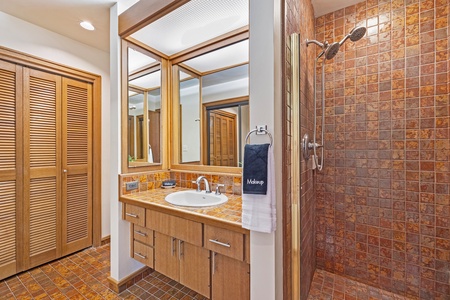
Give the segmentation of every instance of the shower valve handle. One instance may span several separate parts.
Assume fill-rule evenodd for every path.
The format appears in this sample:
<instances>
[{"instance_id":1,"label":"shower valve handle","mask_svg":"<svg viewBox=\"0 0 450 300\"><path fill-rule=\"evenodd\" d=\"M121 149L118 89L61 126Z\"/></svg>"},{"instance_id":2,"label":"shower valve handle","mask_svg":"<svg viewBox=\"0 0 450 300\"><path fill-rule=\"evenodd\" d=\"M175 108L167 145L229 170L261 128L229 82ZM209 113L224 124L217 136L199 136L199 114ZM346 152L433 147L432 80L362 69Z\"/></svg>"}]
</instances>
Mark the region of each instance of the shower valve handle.
<instances>
[{"instance_id":1,"label":"shower valve handle","mask_svg":"<svg viewBox=\"0 0 450 300\"><path fill-rule=\"evenodd\" d=\"M323 145L316 143L311 142L309 143L308 144L308 148L309 150L313 150L315 147L316 149L324 147Z\"/></svg>"}]
</instances>

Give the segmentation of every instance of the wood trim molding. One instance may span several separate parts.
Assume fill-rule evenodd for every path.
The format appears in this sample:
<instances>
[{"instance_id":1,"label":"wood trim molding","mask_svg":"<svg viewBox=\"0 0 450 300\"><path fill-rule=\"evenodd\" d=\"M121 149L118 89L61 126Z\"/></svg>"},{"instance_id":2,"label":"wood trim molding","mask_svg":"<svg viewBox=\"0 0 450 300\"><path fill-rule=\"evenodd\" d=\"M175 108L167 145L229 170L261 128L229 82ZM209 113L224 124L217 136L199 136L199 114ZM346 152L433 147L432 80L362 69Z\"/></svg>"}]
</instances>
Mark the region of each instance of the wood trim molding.
<instances>
[{"instance_id":1,"label":"wood trim molding","mask_svg":"<svg viewBox=\"0 0 450 300\"><path fill-rule=\"evenodd\" d=\"M191 0L156 0L152 1L140 1L121 14L119 17L119 36L123 37L128 36L158 19L190 1Z\"/></svg>"},{"instance_id":2,"label":"wood trim molding","mask_svg":"<svg viewBox=\"0 0 450 300\"><path fill-rule=\"evenodd\" d=\"M25 53L4 47L0 46L0 58L3 60L18 64L25 65L39 70L51 72L77 79L80 79L91 83L97 80L101 79L101 76L91 73L87 72L68 66L54 62Z\"/></svg>"},{"instance_id":3,"label":"wood trim molding","mask_svg":"<svg viewBox=\"0 0 450 300\"><path fill-rule=\"evenodd\" d=\"M131 37L126 37L123 39L128 42L130 47L147 55L150 56L159 61L163 58L165 59L169 59L169 57L165 54L141 42ZM132 46L137 46L135 47Z\"/></svg>"},{"instance_id":4,"label":"wood trim molding","mask_svg":"<svg viewBox=\"0 0 450 300\"><path fill-rule=\"evenodd\" d=\"M102 180L101 176L102 172L101 159L102 140L101 131L102 126L101 97L101 79L99 75L93 83L93 155L92 159L93 161L93 212L92 210L93 218L93 246L97 247L101 245L102 219L101 208L101 184Z\"/></svg>"}]
</instances>

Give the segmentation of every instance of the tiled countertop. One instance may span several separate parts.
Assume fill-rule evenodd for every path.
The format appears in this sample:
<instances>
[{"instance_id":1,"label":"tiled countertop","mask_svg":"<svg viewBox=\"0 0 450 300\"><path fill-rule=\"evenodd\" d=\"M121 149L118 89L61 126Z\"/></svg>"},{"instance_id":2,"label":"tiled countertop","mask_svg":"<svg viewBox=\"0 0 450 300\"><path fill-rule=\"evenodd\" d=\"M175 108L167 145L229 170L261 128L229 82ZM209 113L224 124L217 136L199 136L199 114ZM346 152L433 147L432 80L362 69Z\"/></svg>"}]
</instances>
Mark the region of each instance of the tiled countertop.
<instances>
[{"instance_id":1,"label":"tiled countertop","mask_svg":"<svg viewBox=\"0 0 450 300\"><path fill-rule=\"evenodd\" d=\"M119 200L124 203L131 204L167 213L205 223L240 231L244 233L249 233L249 231L242 228L241 218L242 204L241 196L225 194L228 198L228 201L224 204L217 206L204 207L200 208L195 208L173 205L165 201L165 196L171 193L190 189L185 188L177 188L165 189L160 188L132 194L120 196Z\"/></svg>"}]
</instances>

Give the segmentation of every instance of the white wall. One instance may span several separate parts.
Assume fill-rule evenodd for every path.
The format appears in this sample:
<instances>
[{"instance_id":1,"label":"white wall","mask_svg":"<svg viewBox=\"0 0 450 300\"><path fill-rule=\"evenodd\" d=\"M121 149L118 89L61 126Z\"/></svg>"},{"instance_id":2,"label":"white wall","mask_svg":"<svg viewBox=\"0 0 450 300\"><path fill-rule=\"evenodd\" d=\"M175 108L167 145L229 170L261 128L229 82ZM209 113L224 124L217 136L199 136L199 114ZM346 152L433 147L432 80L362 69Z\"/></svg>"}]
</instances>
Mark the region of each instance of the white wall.
<instances>
[{"instance_id":1,"label":"white wall","mask_svg":"<svg viewBox=\"0 0 450 300\"><path fill-rule=\"evenodd\" d=\"M282 237L282 227L281 223L282 213L281 203L282 199L282 162L281 109L281 42L280 38L281 32L280 27L281 6L279 0L250 0L250 116L250 128L255 128L256 125L267 125L274 139L275 175L277 203L277 229L275 233L268 234L251 231L250 238L251 278L251 300L261 299L268 300L282 299ZM253 135L252 142L267 142L267 136L259 136Z\"/></svg>"},{"instance_id":2,"label":"white wall","mask_svg":"<svg viewBox=\"0 0 450 300\"><path fill-rule=\"evenodd\" d=\"M121 172L120 163L120 145L121 138L120 113L121 101L120 92L121 81L120 70L120 40L118 34L118 14L119 12L118 3L110 9L110 49L111 89L110 122L108 125L110 128L110 142L109 146L111 152L110 173L108 177L103 180L108 181L111 187L111 202L110 206L111 218L111 249L110 266L111 264L110 277L115 280L118 281L138 270L144 265L131 258L129 254L130 250L130 236L129 223L121 219L122 204L118 201L119 195L118 176Z\"/></svg>"},{"instance_id":3,"label":"white wall","mask_svg":"<svg viewBox=\"0 0 450 300\"><path fill-rule=\"evenodd\" d=\"M110 197L110 190L109 181L104 179L109 177L108 161L110 160L109 147L104 145L109 145L109 98L110 94L109 57L109 53L99 50L45 29L4 13L0 11L0 45L12 49L29 54L51 61L99 75L102 77L102 166L102 185L101 189L102 195L102 237L110 235L110 215L109 211Z\"/></svg>"}]
</instances>

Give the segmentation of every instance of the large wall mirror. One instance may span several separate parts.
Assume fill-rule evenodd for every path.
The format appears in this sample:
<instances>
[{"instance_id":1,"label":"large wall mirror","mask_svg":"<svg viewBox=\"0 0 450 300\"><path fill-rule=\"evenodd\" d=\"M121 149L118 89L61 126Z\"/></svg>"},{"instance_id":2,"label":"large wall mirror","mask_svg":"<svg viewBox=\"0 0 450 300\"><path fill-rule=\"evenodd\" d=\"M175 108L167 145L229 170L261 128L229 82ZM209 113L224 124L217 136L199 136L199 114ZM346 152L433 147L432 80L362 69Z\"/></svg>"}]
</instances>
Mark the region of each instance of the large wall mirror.
<instances>
[{"instance_id":1,"label":"large wall mirror","mask_svg":"<svg viewBox=\"0 0 450 300\"><path fill-rule=\"evenodd\" d=\"M214 53L210 53L182 63L178 68L179 105L175 105L173 109L179 109L179 119L174 121L174 126L180 132L179 157L179 164L191 164L232 167L241 167L245 135L249 130L248 79L248 66L246 54L247 40L228 47L242 50L241 54L234 55L228 61L223 59L219 62L208 61ZM196 74L192 74L193 66L197 67ZM226 48L217 51L222 52L231 50ZM191 72L185 71L188 66ZM211 70L212 65L215 69Z\"/></svg>"},{"instance_id":2,"label":"large wall mirror","mask_svg":"<svg viewBox=\"0 0 450 300\"><path fill-rule=\"evenodd\" d=\"M122 131L126 126L127 136L126 156L128 161L124 172L140 171L145 169L128 169L128 167L155 166L161 161L160 168L164 168L205 171L210 170L234 173L240 172L245 135L249 129L248 81L249 45L249 0L212 1L208 0L197 0L166 7L163 12L157 11L136 27L125 30L121 36L126 43L139 46L143 51L136 49L137 55L128 48L121 51L128 51L129 61L127 79L127 115L122 117ZM160 74L159 88L163 96L158 99L158 83L154 82L141 85L136 81L146 76L154 78L158 77L158 66ZM143 55L155 59L132 69L133 57ZM153 134L158 113L162 114L166 113L166 119L161 118L159 136ZM135 8L147 9L138 2ZM163 148L158 147L157 140L162 141ZM165 112L161 106L171 110Z\"/></svg>"},{"instance_id":3,"label":"large wall mirror","mask_svg":"<svg viewBox=\"0 0 450 300\"><path fill-rule=\"evenodd\" d=\"M127 130L128 135L127 142L127 147L128 167L138 167L161 163L162 150L161 143L161 63L146 51L135 46L129 46L127 50L128 60L128 107Z\"/></svg>"}]
</instances>

